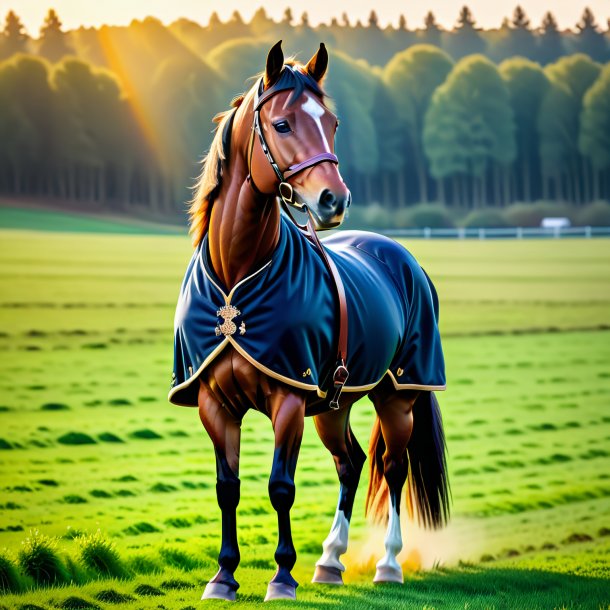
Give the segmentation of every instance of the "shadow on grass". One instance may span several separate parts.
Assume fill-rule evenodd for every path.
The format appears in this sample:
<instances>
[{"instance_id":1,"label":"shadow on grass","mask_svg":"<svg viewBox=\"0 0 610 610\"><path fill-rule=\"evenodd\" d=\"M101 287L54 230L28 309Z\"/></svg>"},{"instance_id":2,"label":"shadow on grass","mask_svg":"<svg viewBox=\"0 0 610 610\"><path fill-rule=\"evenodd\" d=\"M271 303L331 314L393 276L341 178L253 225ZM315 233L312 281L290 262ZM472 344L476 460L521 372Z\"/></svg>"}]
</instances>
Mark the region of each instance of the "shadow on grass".
<instances>
[{"instance_id":1,"label":"shadow on grass","mask_svg":"<svg viewBox=\"0 0 610 610\"><path fill-rule=\"evenodd\" d=\"M431 572L421 575L407 577L404 585L392 584L377 585L367 584L351 584L341 587L307 585L298 589L298 603L273 602L274 608L334 608L338 606L353 609L380 608L423 608L430 609L451 608L537 609L560 608L606 608L610 602L610 581L605 579L563 574L538 570L508 569L488 569L473 567L464 569ZM244 607L248 607L253 600L251 596L244 595Z\"/></svg>"}]
</instances>

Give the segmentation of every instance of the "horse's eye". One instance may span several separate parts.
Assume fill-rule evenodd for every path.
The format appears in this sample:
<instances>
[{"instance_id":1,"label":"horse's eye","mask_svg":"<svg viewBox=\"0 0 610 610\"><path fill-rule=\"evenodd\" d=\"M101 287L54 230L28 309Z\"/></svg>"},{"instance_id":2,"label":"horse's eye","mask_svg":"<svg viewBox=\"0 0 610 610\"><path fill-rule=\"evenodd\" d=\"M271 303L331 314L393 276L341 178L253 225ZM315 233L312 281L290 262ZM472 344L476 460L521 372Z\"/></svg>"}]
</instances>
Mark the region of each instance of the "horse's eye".
<instances>
[{"instance_id":1,"label":"horse's eye","mask_svg":"<svg viewBox=\"0 0 610 610\"><path fill-rule=\"evenodd\" d=\"M291 132L291 129L289 123L285 120L281 120L283 121L279 121L273 125L276 131L280 133L287 133Z\"/></svg>"}]
</instances>

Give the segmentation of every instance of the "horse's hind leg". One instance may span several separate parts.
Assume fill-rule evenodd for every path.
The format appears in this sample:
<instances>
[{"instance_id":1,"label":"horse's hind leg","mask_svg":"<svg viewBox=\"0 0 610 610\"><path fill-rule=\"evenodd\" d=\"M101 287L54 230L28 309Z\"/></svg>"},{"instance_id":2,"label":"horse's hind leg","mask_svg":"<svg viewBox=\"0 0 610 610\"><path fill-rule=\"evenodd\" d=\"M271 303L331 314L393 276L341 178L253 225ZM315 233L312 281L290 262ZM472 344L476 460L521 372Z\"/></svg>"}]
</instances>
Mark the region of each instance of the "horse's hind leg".
<instances>
[{"instance_id":1,"label":"horse's hind leg","mask_svg":"<svg viewBox=\"0 0 610 610\"><path fill-rule=\"evenodd\" d=\"M326 448L330 451L334 459L340 483L339 499L333 523L329 534L323 544L323 554L316 564L316 569L311 582L342 585L342 573L345 569L339 558L347 549L349 527L355 496L366 455L358 443L349 424L350 407L337 411L326 412L315 417L314 422L319 435Z\"/></svg>"},{"instance_id":2,"label":"horse's hind leg","mask_svg":"<svg viewBox=\"0 0 610 610\"><path fill-rule=\"evenodd\" d=\"M371 441L377 458L381 457L381 462L371 466L382 470L389 494L389 517L384 545L386 550L385 556L377 563L374 582L403 582L402 569L396 558L402 547L402 538L400 522L400 505L401 493L408 474L408 458L406 450L413 428L413 419L412 408L418 394L417 392L391 390L385 393L380 387L380 392L371 395L379 420L375 425ZM384 444L386 449L381 452ZM388 387L385 383L384 388Z\"/></svg>"},{"instance_id":3,"label":"horse's hind leg","mask_svg":"<svg viewBox=\"0 0 610 610\"><path fill-rule=\"evenodd\" d=\"M216 456L217 478L216 490L218 503L222 513L222 542L218 561L219 570L206 586L201 599L221 599L234 601L239 585L233 576L240 560L236 528L236 511L240 496L240 482L238 476L241 421L235 420L202 383L199 395L199 411L201 420L213 442Z\"/></svg>"}]
</instances>

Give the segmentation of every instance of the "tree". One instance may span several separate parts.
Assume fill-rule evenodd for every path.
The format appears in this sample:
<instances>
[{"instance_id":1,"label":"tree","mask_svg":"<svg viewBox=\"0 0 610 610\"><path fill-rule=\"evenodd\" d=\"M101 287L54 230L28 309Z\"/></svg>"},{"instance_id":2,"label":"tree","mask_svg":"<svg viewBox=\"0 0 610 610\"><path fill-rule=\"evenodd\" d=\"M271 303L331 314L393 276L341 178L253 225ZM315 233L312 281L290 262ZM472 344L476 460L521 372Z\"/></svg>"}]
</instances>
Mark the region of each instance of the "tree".
<instances>
[{"instance_id":1,"label":"tree","mask_svg":"<svg viewBox=\"0 0 610 610\"><path fill-rule=\"evenodd\" d=\"M53 62L59 61L64 56L73 53L73 48L67 43L66 35L62 30L62 24L57 14L54 9L50 9L45 19L40 31L40 39L41 39L39 51L41 55Z\"/></svg>"},{"instance_id":2,"label":"tree","mask_svg":"<svg viewBox=\"0 0 610 610\"><path fill-rule=\"evenodd\" d=\"M444 82L453 65L451 58L443 51L431 45L416 45L395 55L383 70L383 79L394 101L397 115L400 121L394 128L404 137L404 155L414 164L417 189L416 200L429 201L428 178L423 143L424 118L434 91Z\"/></svg>"},{"instance_id":3,"label":"tree","mask_svg":"<svg viewBox=\"0 0 610 610\"><path fill-rule=\"evenodd\" d=\"M562 40L555 17L551 12L547 12L544 16L541 27L541 34L539 40L539 55L540 62L544 65L555 61L561 57L565 52L564 46Z\"/></svg>"},{"instance_id":4,"label":"tree","mask_svg":"<svg viewBox=\"0 0 610 610\"><path fill-rule=\"evenodd\" d=\"M9 11L6 16L5 23L0 40L0 57L9 57L14 54L27 51L28 42L29 38L20 19L13 11Z\"/></svg>"},{"instance_id":5,"label":"tree","mask_svg":"<svg viewBox=\"0 0 610 610\"><path fill-rule=\"evenodd\" d=\"M399 19L398 26L398 30L401 31L406 31L407 29L407 21L404 15L405 14L400 14Z\"/></svg>"},{"instance_id":6,"label":"tree","mask_svg":"<svg viewBox=\"0 0 610 610\"><path fill-rule=\"evenodd\" d=\"M438 179L451 178L454 202L469 206L473 204L478 207L491 198L498 199L500 172L504 176L504 200L508 194L508 167L516 155L514 118L507 89L494 64L480 55L474 55L463 59L454 67L447 79L434 93L425 119L424 130L424 150L430 162L431 174ZM493 197L488 189L488 180L490 173L493 177Z\"/></svg>"},{"instance_id":7,"label":"tree","mask_svg":"<svg viewBox=\"0 0 610 610\"><path fill-rule=\"evenodd\" d=\"M367 202L372 201L372 182L379 169L379 156L378 129L373 117L373 112L379 79L370 67L362 62L358 62L342 52L334 50L329 69L330 75L326 84L329 95L335 100L338 115L342 122L337 134L337 154L341 161L341 170L355 198L359 196Z\"/></svg>"},{"instance_id":8,"label":"tree","mask_svg":"<svg viewBox=\"0 0 610 610\"><path fill-rule=\"evenodd\" d=\"M604 61L608 59L608 46L604 36L597 26L594 15L589 8L585 8L580 21L576 27L578 31L575 42L575 47L577 51L588 55L593 59L597 61Z\"/></svg>"},{"instance_id":9,"label":"tree","mask_svg":"<svg viewBox=\"0 0 610 610\"><path fill-rule=\"evenodd\" d=\"M0 136L0 174L7 172L6 178L13 187L13 192L20 194L40 195L51 194L51 183L57 158L57 144L62 125L58 118L55 96L49 84L49 63L42 58L19 54L0 64Z\"/></svg>"},{"instance_id":10,"label":"tree","mask_svg":"<svg viewBox=\"0 0 610 610\"><path fill-rule=\"evenodd\" d=\"M439 47L441 46L441 37L442 31L440 27L436 22L436 19L432 11L429 11L424 18L424 31L422 37L422 42Z\"/></svg>"},{"instance_id":11,"label":"tree","mask_svg":"<svg viewBox=\"0 0 610 610\"><path fill-rule=\"evenodd\" d=\"M372 10L371 11L368 18L368 26L371 28L379 28L378 19L378 17L376 11Z\"/></svg>"},{"instance_id":12,"label":"tree","mask_svg":"<svg viewBox=\"0 0 610 610\"><path fill-rule=\"evenodd\" d=\"M523 58L516 57L505 61L499 66L499 71L507 86L516 123L516 133L517 155L515 162L515 175L520 177L515 187L515 197L519 200L530 201L541 196L540 162L536 127L540 106L549 86L548 78L538 64Z\"/></svg>"},{"instance_id":13,"label":"tree","mask_svg":"<svg viewBox=\"0 0 610 610\"><path fill-rule=\"evenodd\" d=\"M610 197L610 184L608 180L610 172L610 103L610 64L607 64L591 87L584 96L580 130L578 142L579 151L591 161L595 172L593 183L593 199L598 199L602 196ZM605 171L606 179L603 184L606 189L602 189L602 176Z\"/></svg>"},{"instance_id":14,"label":"tree","mask_svg":"<svg viewBox=\"0 0 610 610\"><path fill-rule=\"evenodd\" d=\"M467 55L482 53L486 50L486 45L478 30L475 26L476 23L470 10L467 6L463 6L460 11L458 18L456 29L451 33L447 43L448 50L454 59L459 59Z\"/></svg>"},{"instance_id":15,"label":"tree","mask_svg":"<svg viewBox=\"0 0 610 610\"><path fill-rule=\"evenodd\" d=\"M552 186L554 197L579 203L590 198L591 186L589 168L583 165L578 153L579 121L584 95L598 77L601 67L586 55L579 54L562 58L544 69L551 85L542 101L538 119L539 145L542 164L545 197L552 193L547 190Z\"/></svg>"},{"instance_id":16,"label":"tree","mask_svg":"<svg viewBox=\"0 0 610 610\"><path fill-rule=\"evenodd\" d=\"M292 25L293 21L293 15L292 11L290 7L287 7L284 11L283 16L282 23L286 25Z\"/></svg>"},{"instance_id":17,"label":"tree","mask_svg":"<svg viewBox=\"0 0 610 610\"><path fill-rule=\"evenodd\" d=\"M536 40L530 26L530 21L522 7L518 5L515 9L513 15L511 31L511 42L510 47L511 51L511 55L516 55L532 59L536 59L537 51L537 45Z\"/></svg>"}]
</instances>

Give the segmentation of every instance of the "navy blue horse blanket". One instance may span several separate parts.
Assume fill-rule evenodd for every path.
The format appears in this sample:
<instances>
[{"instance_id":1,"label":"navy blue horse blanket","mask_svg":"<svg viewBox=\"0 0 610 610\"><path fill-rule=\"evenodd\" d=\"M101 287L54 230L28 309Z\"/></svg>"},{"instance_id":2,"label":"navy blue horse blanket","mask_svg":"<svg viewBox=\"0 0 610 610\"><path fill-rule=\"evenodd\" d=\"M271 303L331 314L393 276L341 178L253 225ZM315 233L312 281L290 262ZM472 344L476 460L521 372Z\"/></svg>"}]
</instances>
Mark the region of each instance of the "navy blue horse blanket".
<instances>
[{"instance_id":1,"label":"navy blue horse blanket","mask_svg":"<svg viewBox=\"0 0 610 610\"><path fill-rule=\"evenodd\" d=\"M324 382L336 363L338 331L338 302L334 284L316 247L288 220L282 215L279 242L269 261L228 291L214 273L209 258L206 235L194 252L183 281L175 317L174 369L169 401L178 405L197 406L198 377L222 350L230 345L261 371L292 386L324 395ZM431 281L412 255L398 243L381 235L359 231L343 231L324 239L322 243L339 270L345 287L349 321L347 366L350 375L343 391L368 391L388 373L397 389L444 390L445 386L444 360L438 327L438 299Z\"/></svg>"}]
</instances>

